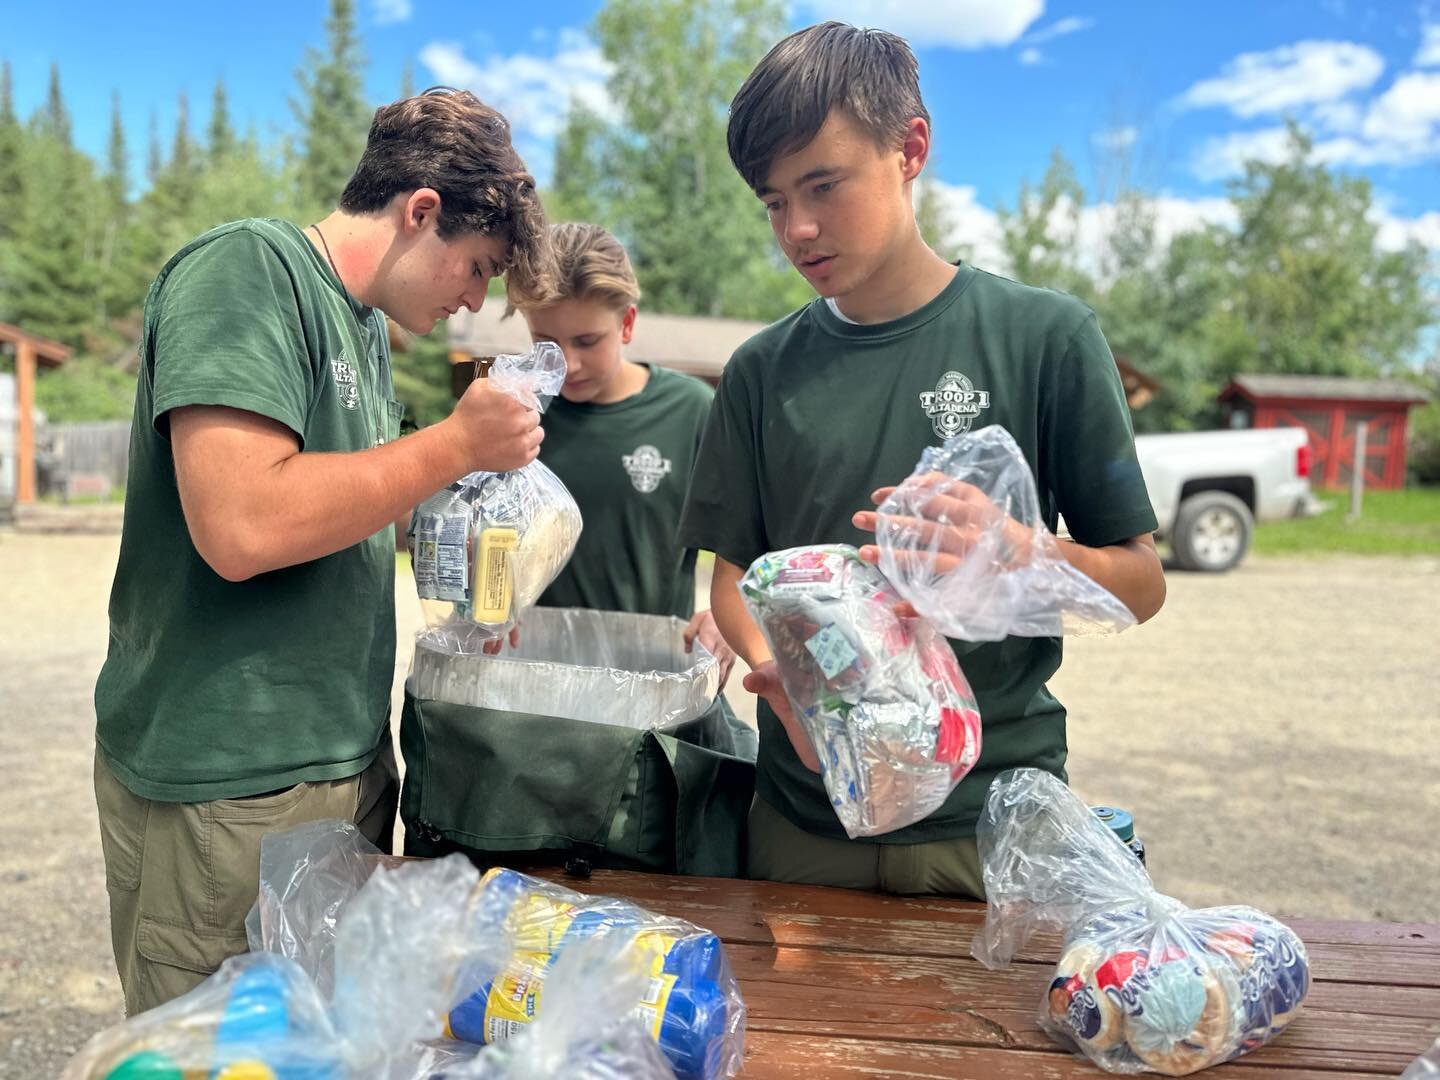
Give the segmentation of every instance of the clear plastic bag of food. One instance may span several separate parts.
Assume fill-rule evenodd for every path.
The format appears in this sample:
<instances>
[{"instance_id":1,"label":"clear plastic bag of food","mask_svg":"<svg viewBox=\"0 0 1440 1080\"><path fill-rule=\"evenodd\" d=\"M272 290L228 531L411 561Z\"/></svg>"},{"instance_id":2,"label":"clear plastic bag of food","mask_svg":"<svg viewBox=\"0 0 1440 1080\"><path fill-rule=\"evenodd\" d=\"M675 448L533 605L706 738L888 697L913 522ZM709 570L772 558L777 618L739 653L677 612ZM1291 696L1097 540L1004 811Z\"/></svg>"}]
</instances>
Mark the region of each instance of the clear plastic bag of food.
<instances>
[{"instance_id":1,"label":"clear plastic bag of food","mask_svg":"<svg viewBox=\"0 0 1440 1080\"><path fill-rule=\"evenodd\" d=\"M434 1046L429 1075L455 1080L673 1080L675 1073L636 1008L651 986L643 950L635 948L632 936L617 932L591 936L567 945L545 977L548 984L544 1010L512 1036L481 1047L453 1042Z\"/></svg>"},{"instance_id":2,"label":"clear plastic bag of food","mask_svg":"<svg viewBox=\"0 0 1440 1080\"><path fill-rule=\"evenodd\" d=\"M739 583L744 602L768 641L787 695L818 756L825 786L842 826L851 838L885 833L919 821L935 811L979 758L982 727L975 699L948 643L924 619L902 619L894 609L901 599L877 568L861 561L854 547L824 544L770 553L755 561Z\"/></svg>"},{"instance_id":3,"label":"clear plastic bag of food","mask_svg":"<svg viewBox=\"0 0 1440 1080\"><path fill-rule=\"evenodd\" d=\"M986 924L971 950L986 967L1004 967L1037 930L1062 934L1061 952L1039 1007L1039 1024L1049 1035L1111 1073L1185 1075L1263 1047L1295 1018L1311 986L1305 946L1289 927L1253 907L1229 906L1195 909L1155 891L1144 868L1127 846L1061 781L1043 770L1021 769L1000 774L992 784L977 831L988 901Z\"/></svg>"},{"instance_id":4,"label":"clear plastic bag of food","mask_svg":"<svg viewBox=\"0 0 1440 1080\"><path fill-rule=\"evenodd\" d=\"M656 915L622 899L585 895L499 867L486 874L480 892L496 888L506 899L520 892L511 909L514 951L501 973L450 1012L446 1033L465 1042L496 1044L519 1036L557 1004L567 1010L579 994L603 995L600 987L572 988L557 1003L555 989L562 984L560 964L573 947L593 937L616 935L622 938L628 963L638 963L646 982L632 1014L661 1051L680 1080L709 1080L736 1075L742 1061L746 1011L718 936L683 920Z\"/></svg>"},{"instance_id":5,"label":"clear plastic bag of food","mask_svg":"<svg viewBox=\"0 0 1440 1080\"><path fill-rule=\"evenodd\" d=\"M538 460L504 473L473 472L427 499L414 512L406 535L417 589L428 628L419 636L433 647L457 654L479 653L487 642L503 637L535 603L571 557L583 526L578 506L559 478ZM563 352L551 342L541 342L526 354L497 356L488 378L497 388L542 411L563 385L566 370Z\"/></svg>"},{"instance_id":6,"label":"clear plastic bag of food","mask_svg":"<svg viewBox=\"0 0 1440 1080\"><path fill-rule=\"evenodd\" d=\"M326 1003L308 975L294 962L274 954L246 954L227 959L217 972L187 994L99 1033L69 1062L63 1075L66 1080L133 1080L197 1076L230 1077L282 1076L315 1080L340 1080L354 1075Z\"/></svg>"},{"instance_id":7,"label":"clear plastic bag of food","mask_svg":"<svg viewBox=\"0 0 1440 1080\"><path fill-rule=\"evenodd\" d=\"M190 993L99 1034L72 1062L65 1075L81 1080L138 1080L142 1077L211 1076L228 1080L268 1076L305 1080L415 1076L423 1040L440 1037L449 1009L494 976L510 952L508 919L515 900L500 888L481 893L478 873L462 856L412 863L383 857L347 822L314 822L264 840L261 897L247 927L259 951L232 958Z\"/></svg>"},{"instance_id":8,"label":"clear plastic bag of food","mask_svg":"<svg viewBox=\"0 0 1440 1080\"><path fill-rule=\"evenodd\" d=\"M912 474L879 507L876 534L881 569L900 594L945 636L968 641L997 641L1009 636L1043 637L1116 632L1135 625L1135 617L1120 600L1064 560L1057 540L1042 519L1034 477L1018 445L1003 427L992 425L926 449Z\"/></svg>"}]
</instances>

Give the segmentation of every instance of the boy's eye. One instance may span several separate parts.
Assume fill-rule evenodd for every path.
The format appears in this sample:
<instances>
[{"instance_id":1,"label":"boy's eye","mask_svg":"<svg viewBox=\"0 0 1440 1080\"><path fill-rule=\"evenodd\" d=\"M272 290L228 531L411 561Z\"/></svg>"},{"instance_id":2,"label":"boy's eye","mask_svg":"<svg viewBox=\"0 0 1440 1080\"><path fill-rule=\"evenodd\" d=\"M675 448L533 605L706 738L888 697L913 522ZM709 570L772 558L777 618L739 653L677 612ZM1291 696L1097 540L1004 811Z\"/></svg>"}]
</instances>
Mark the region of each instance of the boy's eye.
<instances>
[{"instance_id":1,"label":"boy's eye","mask_svg":"<svg viewBox=\"0 0 1440 1080\"><path fill-rule=\"evenodd\" d=\"M481 267L478 263L473 263L472 267L474 275L478 277L484 277Z\"/></svg>"},{"instance_id":2,"label":"boy's eye","mask_svg":"<svg viewBox=\"0 0 1440 1080\"><path fill-rule=\"evenodd\" d=\"M773 201L769 202L765 202L764 207L767 214L776 214L781 208L782 204L777 201Z\"/></svg>"},{"instance_id":3,"label":"boy's eye","mask_svg":"<svg viewBox=\"0 0 1440 1080\"><path fill-rule=\"evenodd\" d=\"M818 194L824 194L829 192L834 189L838 182L833 180L818 184L813 190Z\"/></svg>"},{"instance_id":4,"label":"boy's eye","mask_svg":"<svg viewBox=\"0 0 1440 1080\"><path fill-rule=\"evenodd\" d=\"M575 343L578 347L585 348L593 347L598 342L598 338L590 336L576 339Z\"/></svg>"}]
</instances>

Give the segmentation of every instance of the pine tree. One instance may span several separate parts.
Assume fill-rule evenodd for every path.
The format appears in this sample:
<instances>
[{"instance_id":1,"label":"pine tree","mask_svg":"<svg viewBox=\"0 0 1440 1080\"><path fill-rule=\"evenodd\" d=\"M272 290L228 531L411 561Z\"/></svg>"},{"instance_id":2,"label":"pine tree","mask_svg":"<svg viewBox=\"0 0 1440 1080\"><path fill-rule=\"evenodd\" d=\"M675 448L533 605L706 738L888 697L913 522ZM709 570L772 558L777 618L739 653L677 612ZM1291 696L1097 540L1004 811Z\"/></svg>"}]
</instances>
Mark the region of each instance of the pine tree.
<instances>
[{"instance_id":1,"label":"pine tree","mask_svg":"<svg viewBox=\"0 0 1440 1080\"><path fill-rule=\"evenodd\" d=\"M327 43L325 51L308 50L306 65L297 73L302 99L293 106L302 127L302 148L297 171L299 205L304 216L321 216L335 206L363 150L372 113L363 98L363 71L365 60L358 41L353 0L331 0L329 16L326 23Z\"/></svg>"},{"instance_id":2,"label":"pine tree","mask_svg":"<svg viewBox=\"0 0 1440 1080\"><path fill-rule=\"evenodd\" d=\"M217 78L212 103L212 108L207 138L207 149L210 163L212 167L220 166L237 152L237 141L229 115L227 96L223 81Z\"/></svg>"}]
</instances>

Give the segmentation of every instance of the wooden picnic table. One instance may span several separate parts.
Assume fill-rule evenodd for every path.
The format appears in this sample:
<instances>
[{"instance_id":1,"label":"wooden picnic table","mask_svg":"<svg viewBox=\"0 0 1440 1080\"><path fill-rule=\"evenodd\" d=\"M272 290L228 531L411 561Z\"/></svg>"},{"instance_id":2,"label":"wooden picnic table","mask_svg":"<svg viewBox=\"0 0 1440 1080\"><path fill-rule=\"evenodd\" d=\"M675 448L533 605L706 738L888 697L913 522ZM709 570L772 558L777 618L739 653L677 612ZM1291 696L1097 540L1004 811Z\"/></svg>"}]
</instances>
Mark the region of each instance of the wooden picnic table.
<instances>
[{"instance_id":1,"label":"wooden picnic table","mask_svg":"<svg viewBox=\"0 0 1440 1080\"><path fill-rule=\"evenodd\" d=\"M969 956L972 937L984 923L984 905L943 899L894 897L841 889L740 880L665 876L601 870L581 881L553 869L539 875L581 892L620 896L657 912L689 920L720 935L749 1011L744 1077L867 1078L1037 1080L1104 1077L1108 1074L1052 1043L1035 1019L1059 946L1053 939L1028 949L1008 970L989 971ZM1285 919L1307 945L1314 984L1301 1014L1273 1044L1203 1074L1216 1080L1333 1080L1397 1075L1440 1034L1440 925Z\"/></svg>"}]
</instances>

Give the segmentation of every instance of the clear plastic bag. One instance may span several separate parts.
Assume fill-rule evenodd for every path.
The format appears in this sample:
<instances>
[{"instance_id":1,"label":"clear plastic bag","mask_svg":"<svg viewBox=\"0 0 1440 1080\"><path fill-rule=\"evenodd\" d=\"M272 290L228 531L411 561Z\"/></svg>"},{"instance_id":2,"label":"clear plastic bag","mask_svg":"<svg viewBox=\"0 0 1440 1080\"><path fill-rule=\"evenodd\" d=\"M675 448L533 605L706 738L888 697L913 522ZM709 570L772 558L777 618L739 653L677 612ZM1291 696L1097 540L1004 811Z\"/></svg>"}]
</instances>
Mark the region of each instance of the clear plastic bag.
<instances>
[{"instance_id":1,"label":"clear plastic bag","mask_svg":"<svg viewBox=\"0 0 1440 1080\"><path fill-rule=\"evenodd\" d=\"M63 1080L133 1080L190 1076L280 1076L308 1080L340 1080L357 1074L348 1067L326 1003L307 974L293 961L271 954L247 954L226 959L219 970L187 994L99 1033L66 1065ZM271 1071L261 1073L256 1064Z\"/></svg>"},{"instance_id":2,"label":"clear plastic bag","mask_svg":"<svg viewBox=\"0 0 1440 1080\"><path fill-rule=\"evenodd\" d=\"M621 933L595 935L566 947L546 977L549 985L544 1011L510 1038L482 1047L453 1042L435 1048L431 1074L453 1080L660 1080L672 1080L676 1074L634 1009L648 991L650 977L631 937Z\"/></svg>"},{"instance_id":3,"label":"clear plastic bag","mask_svg":"<svg viewBox=\"0 0 1440 1080\"><path fill-rule=\"evenodd\" d=\"M1174 1076L1185 1075L1254 1050L1273 1039L1297 1014L1310 987L1308 957L1299 937L1285 925L1252 907L1234 906L1194 909L1155 891L1144 868L1124 844L1056 777L1040 770L1022 769L1003 773L992 783L977 831L988 901L986 925L972 945L972 954L988 967L1004 967L1037 930L1059 931L1062 951L1039 1009L1040 1028L1109 1072L1129 1074L1151 1071Z\"/></svg>"},{"instance_id":4,"label":"clear plastic bag","mask_svg":"<svg viewBox=\"0 0 1440 1080\"><path fill-rule=\"evenodd\" d=\"M473 472L423 502L412 516L407 536L416 586L428 627L419 637L433 647L455 654L478 654L488 642L504 636L535 603L571 557L583 526L573 498L555 474L537 460L505 473ZM563 352L551 342L541 342L527 354L497 356L488 378L496 388L541 411L563 385L566 370Z\"/></svg>"},{"instance_id":5,"label":"clear plastic bag","mask_svg":"<svg viewBox=\"0 0 1440 1080\"><path fill-rule=\"evenodd\" d=\"M481 890L499 889L509 898L518 886L521 894L511 911L515 950L501 974L451 1011L447 1032L455 1038L476 1043L498 1043L521 1035L555 1005L565 1010L588 995L604 995L600 988L578 982L556 1000L558 987L569 986L560 965L574 946L598 936L619 936L625 944L621 952L642 969L646 985L633 1012L681 1080L708 1080L736 1075L742 1061L746 1011L718 936L684 921L657 915L621 899L585 895L499 867L486 874Z\"/></svg>"},{"instance_id":6,"label":"clear plastic bag","mask_svg":"<svg viewBox=\"0 0 1440 1080\"><path fill-rule=\"evenodd\" d=\"M684 621L673 617L582 609L537 608L527 616L518 648L505 644L497 655L457 655L422 638L416 645L409 687L415 696L428 700L603 723L627 728L668 729L701 716L711 707L719 690L719 662L697 641L689 653L684 647Z\"/></svg>"},{"instance_id":7,"label":"clear plastic bag","mask_svg":"<svg viewBox=\"0 0 1440 1080\"><path fill-rule=\"evenodd\" d=\"M1430 1078L1440 1077L1440 1038L1437 1038L1431 1048L1410 1064L1400 1078L1400 1080L1430 1080Z\"/></svg>"},{"instance_id":8,"label":"clear plastic bag","mask_svg":"<svg viewBox=\"0 0 1440 1080\"><path fill-rule=\"evenodd\" d=\"M1007 636L1044 637L1116 632L1135 625L1135 617L1121 601L1063 559L1056 539L1042 520L1033 474L1017 444L1006 429L994 424L925 450L913 473L878 508L877 540L881 569L902 595L945 636L968 641L999 641Z\"/></svg>"},{"instance_id":9,"label":"clear plastic bag","mask_svg":"<svg viewBox=\"0 0 1440 1080\"><path fill-rule=\"evenodd\" d=\"M919 821L935 811L979 758L982 725L972 692L948 644L925 620L901 619L893 610L900 599L878 569L860 560L854 547L826 545L770 553L755 561L739 583L744 602L768 641L787 695L820 760L825 786L842 826L851 838L885 833Z\"/></svg>"},{"instance_id":10,"label":"clear plastic bag","mask_svg":"<svg viewBox=\"0 0 1440 1080\"><path fill-rule=\"evenodd\" d=\"M233 957L191 993L99 1034L71 1064L66 1076L94 1080L163 1075L276 1076L305 1080L415 1076L423 1040L440 1036L448 1010L494 976L510 953L508 919L516 897L500 889L480 891L478 872L461 856L422 862L392 860L380 855L348 822L314 822L262 842L262 893L246 929L260 946L278 949ZM245 1062L258 1062L271 1072L242 1071Z\"/></svg>"}]
</instances>

